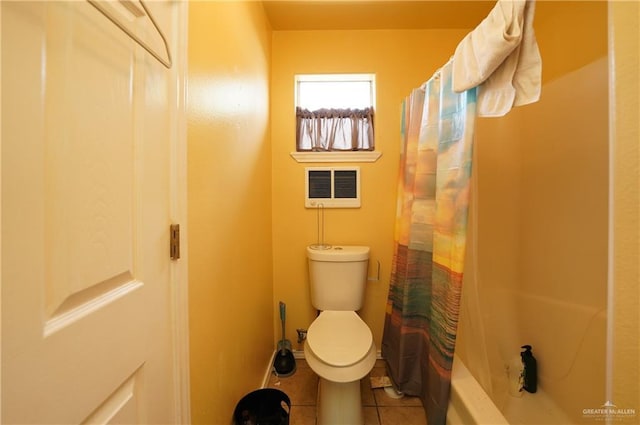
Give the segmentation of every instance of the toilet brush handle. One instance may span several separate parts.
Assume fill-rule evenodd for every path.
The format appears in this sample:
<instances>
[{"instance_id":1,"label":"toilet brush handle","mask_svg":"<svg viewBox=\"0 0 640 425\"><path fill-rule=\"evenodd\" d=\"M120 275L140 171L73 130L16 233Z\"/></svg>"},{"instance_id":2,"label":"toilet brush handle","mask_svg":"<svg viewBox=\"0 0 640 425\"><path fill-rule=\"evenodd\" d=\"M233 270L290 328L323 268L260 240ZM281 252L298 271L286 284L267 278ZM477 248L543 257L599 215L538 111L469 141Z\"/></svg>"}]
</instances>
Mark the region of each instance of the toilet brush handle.
<instances>
[{"instance_id":1,"label":"toilet brush handle","mask_svg":"<svg viewBox=\"0 0 640 425\"><path fill-rule=\"evenodd\" d=\"M279 305L280 316L282 328L282 338L281 351L284 352L285 350L285 330L286 304L280 300Z\"/></svg>"}]
</instances>

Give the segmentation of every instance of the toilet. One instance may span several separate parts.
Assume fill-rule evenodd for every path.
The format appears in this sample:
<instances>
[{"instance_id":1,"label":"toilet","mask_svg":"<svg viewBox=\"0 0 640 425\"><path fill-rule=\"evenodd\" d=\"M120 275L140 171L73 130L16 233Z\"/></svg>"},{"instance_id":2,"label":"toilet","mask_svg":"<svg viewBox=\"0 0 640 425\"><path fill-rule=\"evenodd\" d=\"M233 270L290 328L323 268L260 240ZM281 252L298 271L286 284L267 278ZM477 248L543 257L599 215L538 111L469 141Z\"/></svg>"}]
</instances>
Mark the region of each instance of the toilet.
<instances>
[{"instance_id":1,"label":"toilet","mask_svg":"<svg viewBox=\"0 0 640 425\"><path fill-rule=\"evenodd\" d=\"M372 369L376 360L376 349L370 329L356 312L362 308L367 279L369 252L369 246L340 246L328 247L324 245L306 247L309 269L311 303L320 313L309 327L304 348L305 358L310 367L320 378L317 412L317 425L335 425L339 424L360 425L364 423L360 389L360 382Z\"/></svg>"}]
</instances>

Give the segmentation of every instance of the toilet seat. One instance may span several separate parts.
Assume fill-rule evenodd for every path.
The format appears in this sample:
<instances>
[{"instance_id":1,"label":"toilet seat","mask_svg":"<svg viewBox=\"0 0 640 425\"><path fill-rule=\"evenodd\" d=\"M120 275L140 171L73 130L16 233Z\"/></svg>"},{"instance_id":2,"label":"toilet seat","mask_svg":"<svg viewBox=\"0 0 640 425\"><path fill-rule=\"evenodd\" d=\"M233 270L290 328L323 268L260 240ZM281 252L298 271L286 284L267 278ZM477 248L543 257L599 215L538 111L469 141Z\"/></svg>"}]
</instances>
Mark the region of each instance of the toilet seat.
<instances>
[{"instance_id":1,"label":"toilet seat","mask_svg":"<svg viewBox=\"0 0 640 425\"><path fill-rule=\"evenodd\" d=\"M364 359L370 352L373 342L372 333L364 321L359 317L355 311L323 311L309 327L307 335L307 341L308 347L318 359L330 366L339 367L347 367Z\"/></svg>"}]
</instances>

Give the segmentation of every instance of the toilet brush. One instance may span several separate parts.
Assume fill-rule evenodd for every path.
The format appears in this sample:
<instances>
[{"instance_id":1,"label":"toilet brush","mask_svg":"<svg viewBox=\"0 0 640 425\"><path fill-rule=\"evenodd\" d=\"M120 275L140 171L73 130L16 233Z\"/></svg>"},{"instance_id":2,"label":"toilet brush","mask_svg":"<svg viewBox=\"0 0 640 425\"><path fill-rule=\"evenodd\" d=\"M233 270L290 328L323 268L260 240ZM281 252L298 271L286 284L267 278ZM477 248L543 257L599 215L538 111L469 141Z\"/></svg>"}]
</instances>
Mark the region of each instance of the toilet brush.
<instances>
[{"instance_id":1,"label":"toilet brush","mask_svg":"<svg viewBox=\"0 0 640 425\"><path fill-rule=\"evenodd\" d=\"M285 329L286 305L281 301L279 304L281 323L282 323L282 339L278 344L278 350L275 357L274 366L275 371L278 376L283 377L291 376L296 370L296 364L295 359L291 350L291 342L285 339Z\"/></svg>"},{"instance_id":2,"label":"toilet brush","mask_svg":"<svg viewBox=\"0 0 640 425\"><path fill-rule=\"evenodd\" d=\"M280 316L282 328L282 339L278 341L278 351L282 350L283 348L290 351L292 350L291 340L285 339L285 326L286 308L286 304L280 301L279 305L280 311Z\"/></svg>"}]
</instances>

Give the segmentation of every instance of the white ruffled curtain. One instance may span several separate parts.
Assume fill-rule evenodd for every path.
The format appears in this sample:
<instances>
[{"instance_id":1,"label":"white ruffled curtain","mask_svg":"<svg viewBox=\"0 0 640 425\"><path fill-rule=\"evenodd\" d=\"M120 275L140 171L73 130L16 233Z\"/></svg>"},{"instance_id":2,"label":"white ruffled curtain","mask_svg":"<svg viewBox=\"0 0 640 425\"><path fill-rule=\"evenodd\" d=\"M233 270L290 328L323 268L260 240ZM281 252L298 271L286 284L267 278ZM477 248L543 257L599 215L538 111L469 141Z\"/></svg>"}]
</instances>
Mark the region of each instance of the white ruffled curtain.
<instances>
[{"instance_id":1,"label":"white ruffled curtain","mask_svg":"<svg viewBox=\"0 0 640 425\"><path fill-rule=\"evenodd\" d=\"M374 151L374 127L373 122L374 112L372 108L358 109L322 109L311 111L297 107L296 114L296 131L297 151Z\"/></svg>"}]
</instances>

